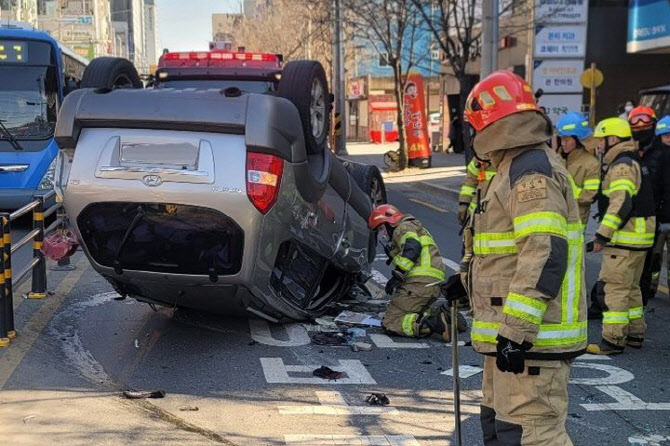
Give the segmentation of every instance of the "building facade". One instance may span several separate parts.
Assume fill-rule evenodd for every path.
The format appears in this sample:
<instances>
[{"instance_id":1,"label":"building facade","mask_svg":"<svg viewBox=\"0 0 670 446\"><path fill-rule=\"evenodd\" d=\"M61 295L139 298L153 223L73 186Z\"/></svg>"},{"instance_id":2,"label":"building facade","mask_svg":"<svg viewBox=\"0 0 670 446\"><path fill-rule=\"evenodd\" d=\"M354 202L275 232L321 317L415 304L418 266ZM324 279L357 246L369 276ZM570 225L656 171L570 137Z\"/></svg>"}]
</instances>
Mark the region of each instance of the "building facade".
<instances>
[{"instance_id":1,"label":"building facade","mask_svg":"<svg viewBox=\"0 0 670 446\"><path fill-rule=\"evenodd\" d=\"M38 27L37 0L0 0L0 18L7 20L11 20L25 22L35 27Z\"/></svg>"}]
</instances>

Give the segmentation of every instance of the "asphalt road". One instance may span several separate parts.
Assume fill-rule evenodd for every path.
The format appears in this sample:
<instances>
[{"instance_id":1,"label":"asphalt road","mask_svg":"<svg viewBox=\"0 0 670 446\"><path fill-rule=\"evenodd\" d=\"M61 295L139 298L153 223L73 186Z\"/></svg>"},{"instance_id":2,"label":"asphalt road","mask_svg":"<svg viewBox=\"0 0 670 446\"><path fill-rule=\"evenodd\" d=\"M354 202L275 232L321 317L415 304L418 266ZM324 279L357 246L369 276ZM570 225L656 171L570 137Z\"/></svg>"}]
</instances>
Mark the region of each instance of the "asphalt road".
<instances>
[{"instance_id":1,"label":"asphalt road","mask_svg":"<svg viewBox=\"0 0 670 446\"><path fill-rule=\"evenodd\" d=\"M271 326L259 320L225 318L164 308L153 311L149 306L130 300L118 301L108 284L87 267L86 260L78 255L76 272L51 272L50 282L57 295L42 302L16 300L18 324L26 327L10 350L0 353L0 433L16 441L12 444L43 444L47 434L49 444L210 444L261 445L299 444L308 445L451 445L454 425L451 377L443 374L451 369L452 348L436 339L417 340L390 338L376 328L367 329L363 340L374 345L370 352L355 352L346 346L317 346L309 340L317 325ZM670 341L667 331L670 321L670 300L666 294L660 295L647 307L648 336L643 349L612 358L581 357L573 366L567 427L575 445L670 445ZM433 233L448 266L453 266L462 254L453 198L422 192L408 183L390 186L389 201L420 219ZM461 378L464 445L482 445L478 417L482 359L468 347L460 347L460 363L471 367L471 375ZM118 397L119 390L130 388L166 391L166 398L129 402ZM313 376L310 372L323 364L344 373L343 378L331 382ZM391 403L385 407L367 405L364 398L372 392L385 392ZM587 254L588 286L596 280L599 256ZM390 271L381 259L375 263L374 279L380 286ZM355 307L373 313L384 308L374 301ZM590 325L590 338L598 340L600 323ZM375 300L385 298L375 286Z\"/></svg>"}]
</instances>

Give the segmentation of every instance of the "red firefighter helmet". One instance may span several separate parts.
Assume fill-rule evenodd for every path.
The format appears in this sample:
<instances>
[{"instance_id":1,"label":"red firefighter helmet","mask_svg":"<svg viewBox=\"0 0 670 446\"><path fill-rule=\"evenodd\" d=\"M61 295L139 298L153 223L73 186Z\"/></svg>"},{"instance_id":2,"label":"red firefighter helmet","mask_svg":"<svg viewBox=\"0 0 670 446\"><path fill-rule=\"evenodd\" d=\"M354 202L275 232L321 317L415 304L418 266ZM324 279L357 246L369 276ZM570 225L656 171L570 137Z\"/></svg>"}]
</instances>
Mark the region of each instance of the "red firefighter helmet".
<instances>
[{"instance_id":1,"label":"red firefighter helmet","mask_svg":"<svg viewBox=\"0 0 670 446\"><path fill-rule=\"evenodd\" d=\"M641 105L632 109L629 113L628 117L628 121L633 131L645 130L654 126L656 121L656 117L655 113L652 108L645 106Z\"/></svg>"},{"instance_id":2,"label":"red firefighter helmet","mask_svg":"<svg viewBox=\"0 0 670 446\"><path fill-rule=\"evenodd\" d=\"M370 229L374 230L383 224L387 223L393 226L397 225L404 216L395 206L388 204L383 204L376 207L371 213L368 220L368 224Z\"/></svg>"},{"instance_id":3,"label":"red firefighter helmet","mask_svg":"<svg viewBox=\"0 0 670 446\"><path fill-rule=\"evenodd\" d=\"M521 77L509 71L501 70L492 73L477 84L470 93L466 102L464 116L476 131L480 131L492 123L515 113L532 111L541 113L531 88Z\"/></svg>"}]
</instances>

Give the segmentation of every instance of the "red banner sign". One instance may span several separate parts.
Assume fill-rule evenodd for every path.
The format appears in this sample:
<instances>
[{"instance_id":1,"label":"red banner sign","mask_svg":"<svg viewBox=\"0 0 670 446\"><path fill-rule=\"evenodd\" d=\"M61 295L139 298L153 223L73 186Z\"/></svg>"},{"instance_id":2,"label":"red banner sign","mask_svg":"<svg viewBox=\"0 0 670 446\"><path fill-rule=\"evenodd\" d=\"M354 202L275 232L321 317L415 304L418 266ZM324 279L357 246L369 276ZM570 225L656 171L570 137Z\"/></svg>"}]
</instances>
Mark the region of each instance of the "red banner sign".
<instances>
[{"instance_id":1,"label":"red banner sign","mask_svg":"<svg viewBox=\"0 0 670 446\"><path fill-rule=\"evenodd\" d=\"M410 73L404 87L404 123L408 146L408 157L411 165L422 166L430 163L431 152L427 126L427 118L425 112L425 94L422 74L417 73ZM421 159L426 161L415 162ZM412 160L416 160L413 164Z\"/></svg>"}]
</instances>

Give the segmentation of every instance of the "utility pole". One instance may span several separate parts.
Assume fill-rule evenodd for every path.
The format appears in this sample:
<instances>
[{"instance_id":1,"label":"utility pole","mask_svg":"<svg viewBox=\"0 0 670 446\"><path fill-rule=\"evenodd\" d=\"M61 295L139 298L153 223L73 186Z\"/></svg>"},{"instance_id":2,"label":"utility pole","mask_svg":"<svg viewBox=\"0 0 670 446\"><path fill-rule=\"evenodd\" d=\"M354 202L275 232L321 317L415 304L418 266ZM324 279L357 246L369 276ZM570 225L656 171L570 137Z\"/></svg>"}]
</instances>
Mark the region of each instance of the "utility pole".
<instances>
[{"instance_id":1,"label":"utility pole","mask_svg":"<svg viewBox=\"0 0 670 446\"><path fill-rule=\"evenodd\" d=\"M480 79L482 79L490 74L497 69L497 56L498 34L498 0L482 0L482 7L483 26L482 31L482 52L480 72Z\"/></svg>"},{"instance_id":2,"label":"utility pole","mask_svg":"<svg viewBox=\"0 0 670 446\"><path fill-rule=\"evenodd\" d=\"M342 42L343 38L342 31L341 0L334 0L334 17L335 21L334 38L334 50L333 59L334 63L333 88L335 98L334 117L335 154L340 155L347 155L346 146L346 123L342 122L345 117L345 88L343 52Z\"/></svg>"},{"instance_id":3,"label":"utility pole","mask_svg":"<svg viewBox=\"0 0 670 446\"><path fill-rule=\"evenodd\" d=\"M534 0L530 0L528 1L530 12L530 24L528 32L528 36L527 41L528 41L526 58L526 79L529 85L533 88L534 64L535 36L536 29L535 28L535 4Z\"/></svg>"}]
</instances>

